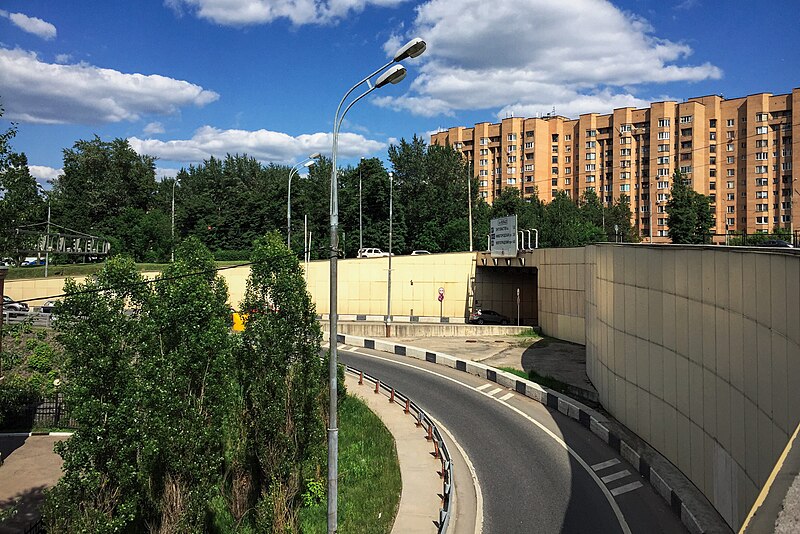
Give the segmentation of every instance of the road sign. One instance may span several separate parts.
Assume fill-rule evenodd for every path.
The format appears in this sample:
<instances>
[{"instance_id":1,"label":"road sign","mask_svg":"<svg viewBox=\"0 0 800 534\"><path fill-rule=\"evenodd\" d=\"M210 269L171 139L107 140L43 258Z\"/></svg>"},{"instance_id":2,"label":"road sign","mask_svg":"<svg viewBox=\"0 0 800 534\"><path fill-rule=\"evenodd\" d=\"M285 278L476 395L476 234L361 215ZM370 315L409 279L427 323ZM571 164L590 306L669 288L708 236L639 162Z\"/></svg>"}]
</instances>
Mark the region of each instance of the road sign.
<instances>
[{"instance_id":1,"label":"road sign","mask_svg":"<svg viewBox=\"0 0 800 534\"><path fill-rule=\"evenodd\" d=\"M516 215L506 217L498 218L490 220L490 253L493 258L506 257L516 257L518 252L517 233L517 220Z\"/></svg>"},{"instance_id":2,"label":"road sign","mask_svg":"<svg viewBox=\"0 0 800 534\"><path fill-rule=\"evenodd\" d=\"M443 294L439 294L437 298L438 298L439 302L442 302L444 300L444 296Z\"/></svg>"}]
</instances>

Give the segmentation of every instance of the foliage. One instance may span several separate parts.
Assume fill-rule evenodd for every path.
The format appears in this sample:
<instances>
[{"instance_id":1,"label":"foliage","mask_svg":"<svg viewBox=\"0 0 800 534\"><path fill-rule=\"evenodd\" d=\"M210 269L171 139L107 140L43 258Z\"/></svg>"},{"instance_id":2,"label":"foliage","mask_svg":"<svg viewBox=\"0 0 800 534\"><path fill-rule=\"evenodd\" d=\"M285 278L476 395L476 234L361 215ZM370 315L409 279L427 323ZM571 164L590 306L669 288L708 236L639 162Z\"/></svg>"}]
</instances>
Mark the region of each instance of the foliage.
<instances>
[{"instance_id":1,"label":"foliage","mask_svg":"<svg viewBox=\"0 0 800 534\"><path fill-rule=\"evenodd\" d=\"M666 206L666 211L668 215L668 235L674 244L702 244L708 242L713 221L713 212L710 206L710 201L708 197L694 191L686 182L685 176L676 170L673 176L673 182L669 200Z\"/></svg>"},{"instance_id":2,"label":"foliage","mask_svg":"<svg viewBox=\"0 0 800 534\"><path fill-rule=\"evenodd\" d=\"M339 532L373 534L390 532L399 503L402 486L394 439L378 417L360 399L347 394L339 405L339 470L340 474L339 497ZM313 534L326 532L326 506L304 507L300 512L301 532Z\"/></svg>"},{"instance_id":3,"label":"foliage","mask_svg":"<svg viewBox=\"0 0 800 534\"><path fill-rule=\"evenodd\" d=\"M296 257L287 253L282 237L276 232L256 241L253 251L253 264L242 307L250 311L242 337L242 345L238 353L239 382L243 391L244 427L249 448L233 459L235 469L246 470L253 485L250 493L255 496L255 527L261 532L293 531L297 529L296 509L302 504L302 481L319 477L325 454L325 409L327 405L326 364L319 356L321 332L310 297L306 290L302 271Z\"/></svg>"},{"instance_id":4,"label":"foliage","mask_svg":"<svg viewBox=\"0 0 800 534\"><path fill-rule=\"evenodd\" d=\"M0 428L4 425L6 421L14 418L20 414L22 409L39 398L39 393L33 383L18 375L10 375L0 382Z\"/></svg>"}]
</instances>

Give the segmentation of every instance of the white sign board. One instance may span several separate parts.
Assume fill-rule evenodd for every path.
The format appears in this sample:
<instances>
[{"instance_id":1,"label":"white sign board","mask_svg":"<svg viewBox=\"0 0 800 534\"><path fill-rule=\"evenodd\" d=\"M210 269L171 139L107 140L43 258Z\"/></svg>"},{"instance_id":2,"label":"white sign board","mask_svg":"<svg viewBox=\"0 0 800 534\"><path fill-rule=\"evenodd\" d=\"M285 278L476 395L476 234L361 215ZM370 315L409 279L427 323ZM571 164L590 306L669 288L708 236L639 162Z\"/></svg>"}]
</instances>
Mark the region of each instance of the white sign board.
<instances>
[{"instance_id":1,"label":"white sign board","mask_svg":"<svg viewBox=\"0 0 800 534\"><path fill-rule=\"evenodd\" d=\"M490 233L490 251L492 257L516 257L518 252L517 245L517 219L515 214L514 216L492 219Z\"/></svg>"}]
</instances>

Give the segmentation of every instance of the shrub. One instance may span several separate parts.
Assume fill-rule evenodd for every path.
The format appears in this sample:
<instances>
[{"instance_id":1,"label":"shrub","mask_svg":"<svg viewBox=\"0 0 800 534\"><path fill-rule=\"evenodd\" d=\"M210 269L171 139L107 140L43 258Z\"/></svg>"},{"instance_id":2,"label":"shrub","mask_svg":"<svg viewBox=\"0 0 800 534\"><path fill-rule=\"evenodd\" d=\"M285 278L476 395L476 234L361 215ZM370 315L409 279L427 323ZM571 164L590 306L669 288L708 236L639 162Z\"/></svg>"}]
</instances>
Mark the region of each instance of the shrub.
<instances>
[{"instance_id":1,"label":"shrub","mask_svg":"<svg viewBox=\"0 0 800 534\"><path fill-rule=\"evenodd\" d=\"M55 352L52 346L47 343L39 342L28 357L28 365L32 370L43 373L51 372Z\"/></svg>"}]
</instances>

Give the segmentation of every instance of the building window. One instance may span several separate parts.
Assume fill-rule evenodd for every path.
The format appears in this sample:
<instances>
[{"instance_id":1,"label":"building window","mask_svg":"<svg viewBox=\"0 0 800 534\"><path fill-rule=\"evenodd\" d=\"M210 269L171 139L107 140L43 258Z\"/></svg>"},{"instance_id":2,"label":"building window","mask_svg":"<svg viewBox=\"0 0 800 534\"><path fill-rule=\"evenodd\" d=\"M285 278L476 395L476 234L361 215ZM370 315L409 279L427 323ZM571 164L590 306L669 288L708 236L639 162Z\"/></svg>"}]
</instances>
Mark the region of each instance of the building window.
<instances>
[{"instance_id":1,"label":"building window","mask_svg":"<svg viewBox=\"0 0 800 534\"><path fill-rule=\"evenodd\" d=\"M769 120L769 114L767 113L757 113L755 116L755 121L758 122L764 122Z\"/></svg>"},{"instance_id":2,"label":"building window","mask_svg":"<svg viewBox=\"0 0 800 534\"><path fill-rule=\"evenodd\" d=\"M588 149L592 149L596 147L596 141L587 141L586 144L585 148Z\"/></svg>"},{"instance_id":3,"label":"building window","mask_svg":"<svg viewBox=\"0 0 800 534\"><path fill-rule=\"evenodd\" d=\"M516 174L516 168L514 167L507 167L507 174Z\"/></svg>"},{"instance_id":4,"label":"building window","mask_svg":"<svg viewBox=\"0 0 800 534\"><path fill-rule=\"evenodd\" d=\"M681 116L680 119L680 123L682 124L691 123L693 119L694 118L690 115L688 116Z\"/></svg>"},{"instance_id":5,"label":"building window","mask_svg":"<svg viewBox=\"0 0 800 534\"><path fill-rule=\"evenodd\" d=\"M665 201L669 200L669 194L667 193L660 193L658 194L657 195L657 201Z\"/></svg>"},{"instance_id":6,"label":"building window","mask_svg":"<svg viewBox=\"0 0 800 534\"><path fill-rule=\"evenodd\" d=\"M683 136L691 136L692 134L692 129L690 128L682 128L680 131L680 135Z\"/></svg>"},{"instance_id":7,"label":"building window","mask_svg":"<svg viewBox=\"0 0 800 534\"><path fill-rule=\"evenodd\" d=\"M667 181L658 181L657 184L657 188L660 189L668 189L669 187L669 182Z\"/></svg>"},{"instance_id":8,"label":"building window","mask_svg":"<svg viewBox=\"0 0 800 534\"><path fill-rule=\"evenodd\" d=\"M758 186L767 186L768 184L768 179L766 178L756 178L755 181L755 185Z\"/></svg>"},{"instance_id":9,"label":"building window","mask_svg":"<svg viewBox=\"0 0 800 534\"><path fill-rule=\"evenodd\" d=\"M570 169L569 167L565 169L564 174L571 174L571 167Z\"/></svg>"},{"instance_id":10,"label":"building window","mask_svg":"<svg viewBox=\"0 0 800 534\"><path fill-rule=\"evenodd\" d=\"M591 153L587 153L585 156L587 160L595 160L596 158L596 153L592 152Z\"/></svg>"},{"instance_id":11,"label":"building window","mask_svg":"<svg viewBox=\"0 0 800 534\"><path fill-rule=\"evenodd\" d=\"M488 196L488 191L481 191L480 193L482 198L487 198Z\"/></svg>"},{"instance_id":12,"label":"building window","mask_svg":"<svg viewBox=\"0 0 800 534\"><path fill-rule=\"evenodd\" d=\"M669 144L659 144L658 147L658 152L669 152Z\"/></svg>"},{"instance_id":13,"label":"building window","mask_svg":"<svg viewBox=\"0 0 800 534\"><path fill-rule=\"evenodd\" d=\"M756 219L756 224L768 224L768 221L769 217L767 216L757 216Z\"/></svg>"},{"instance_id":14,"label":"building window","mask_svg":"<svg viewBox=\"0 0 800 534\"><path fill-rule=\"evenodd\" d=\"M716 140L716 132L710 132L709 137L710 140Z\"/></svg>"},{"instance_id":15,"label":"building window","mask_svg":"<svg viewBox=\"0 0 800 534\"><path fill-rule=\"evenodd\" d=\"M489 141L489 139L485 137L481 137L480 140L480 145L487 145Z\"/></svg>"},{"instance_id":16,"label":"building window","mask_svg":"<svg viewBox=\"0 0 800 534\"><path fill-rule=\"evenodd\" d=\"M551 170L551 174L553 175L557 175L558 173L558 167L552 167Z\"/></svg>"},{"instance_id":17,"label":"building window","mask_svg":"<svg viewBox=\"0 0 800 534\"><path fill-rule=\"evenodd\" d=\"M763 204L755 204L755 211L758 212L764 212L768 211L769 207L770 206L766 203L761 203Z\"/></svg>"},{"instance_id":18,"label":"building window","mask_svg":"<svg viewBox=\"0 0 800 534\"><path fill-rule=\"evenodd\" d=\"M596 169L596 164L589 164L585 165L585 171L589 172L590 171L595 171Z\"/></svg>"},{"instance_id":19,"label":"building window","mask_svg":"<svg viewBox=\"0 0 800 534\"><path fill-rule=\"evenodd\" d=\"M564 184L566 185L570 185L571 183L571 179L569 178L565 178L564 180Z\"/></svg>"},{"instance_id":20,"label":"building window","mask_svg":"<svg viewBox=\"0 0 800 534\"><path fill-rule=\"evenodd\" d=\"M481 159L479 165L482 166L487 166L488 164L488 159Z\"/></svg>"},{"instance_id":21,"label":"building window","mask_svg":"<svg viewBox=\"0 0 800 534\"><path fill-rule=\"evenodd\" d=\"M507 185L515 185L516 183L516 178L508 178L507 181Z\"/></svg>"},{"instance_id":22,"label":"building window","mask_svg":"<svg viewBox=\"0 0 800 534\"><path fill-rule=\"evenodd\" d=\"M531 164L527 164L524 166L524 170L527 171L531 172L534 170L534 166Z\"/></svg>"},{"instance_id":23,"label":"building window","mask_svg":"<svg viewBox=\"0 0 800 534\"><path fill-rule=\"evenodd\" d=\"M670 125L670 119L668 118L661 118L659 119L658 120L658 127L669 127Z\"/></svg>"},{"instance_id":24,"label":"building window","mask_svg":"<svg viewBox=\"0 0 800 534\"><path fill-rule=\"evenodd\" d=\"M567 141L571 141L571 135L569 134L567 134L564 136L564 140Z\"/></svg>"},{"instance_id":25,"label":"building window","mask_svg":"<svg viewBox=\"0 0 800 534\"><path fill-rule=\"evenodd\" d=\"M709 122L709 128L716 128L717 124L717 119L710 119Z\"/></svg>"},{"instance_id":26,"label":"building window","mask_svg":"<svg viewBox=\"0 0 800 534\"><path fill-rule=\"evenodd\" d=\"M758 126L760 127L756 127L756 134L759 135L767 134L768 132L768 127L766 126Z\"/></svg>"},{"instance_id":27,"label":"building window","mask_svg":"<svg viewBox=\"0 0 800 534\"><path fill-rule=\"evenodd\" d=\"M488 176L488 170L480 170L479 172L479 176Z\"/></svg>"},{"instance_id":28,"label":"building window","mask_svg":"<svg viewBox=\"0 0 800 534\"><path fill-rule=\"evenodd\" d=\"M755 198L758 199L764 199L768 198L768 191L756 191L755 194Z\"/></svg>"},{"instance_id":29,"label":"building window","mask_svg":"<svg viewBox=\"0 0 800 534\"><path fill-rule=\"evenodd\" d=\"M661 140L665 140L670 139L670 133L669 131L666 131L662 132L658 132L658 139Z\"/></svg>"},{"instance_id":30,"label":"building window","mask_svg":"<svg viewBox=\"0 0 800 534\"><path fill-rule=\"evenodd\" d=\"M589 129L591 130L586 130L586 136L589 137L596 137L597 133L597 131L593 129Z\"/></svg>"},{"instance_id":31,"label":"building window","mask_svg":"<svg viewBox=\"0 0 800 534\"><path fill-rule=\"evenodd\" d=\"M659 168L657 171L657 176L669 176L670 172L668 168Z\"/></svg>"},{"instance_id":32,"label":"building window","mask_svg":"<svg viewBox=\"0 0 800 534\"><path fill-rule=\"evenodd\" d=\"M768 172L768 166L766 165L757 165L759 166L755 166L755 173L758 174L764 174Z\"/></svg>"},{"instance_id":33,"label":"building window","mask_svg":"<svg viewBox=\"0 0 800 534\"><path fill-rule=\"evenodd\" d=\"M768 158L768 153L766 152L760 152L755 154L755 159L761 161L767 160Z\"/></svg>"},{"instance_id":34,"label":"building window","mask_svg":"<svg viewBox=\"0 0 800 534\"><path fill-rule=\"evenodd\" d=\"M596 176L594 175L587 175L585 180L587 183L591 183L595 182L596 178Z\"/></svg>"},{"instance_id":35,"label":"building window","mask_svg":"<svg viewBox=\"0 0 800 534\"><path fill-rule=\"evenodd\" d=\"M534 147L534 143L532 142L526 142L524 146L526 150L527 149L533 149Z\"/></svg>"},{"instance_id":36,"label":"building window","mask_svg":"<svg viewBox=\"0 0 800 534\"><path fill-rule=\"evenodd\" d=\"M623 145L631 144L631 137L621 137L620 140L620 144Z\"/></svg>"},{"instance_id":37,"label":"building window","mask_svg":"<svg viewBox=\"0 0 800 534\"><path fill-rule=\"evenodd\" d=\"M726 163L729 164L733 164L735 163L735 159L733 156L730 156L726 157Z\"/></svg>"},{"instance_id":38,"label":"building window","mask_svg":"<svg viewBox=\"0 0 800 534\"><path fill-rule=\"evenodd\" d=\"M661 156L657 158L657 164L660 165L669 165L670 161L670 157L668 156Z\"/></svg>"},{"instance_id":39,"label":"building window","mask_svg":"<svg viewBox=\"0 0 800 534\"><path fill-rule=\"evenodd\" d=\"M507 152L514 152L517 150L517 146L515 145L508 145L507 150Z\"/></svg>"},{"instance_id":40,"label":"building window","mask_svg":"<svg viewBox=\"0 0 800 534\"><path fill-rule=\"evenodd\" d=\"M488 187L488 180L482 180L480 181L479 182L479 187Z\"/></svg>"},{"instance_id":41,"label":"building window","mask_svg":"<svg viewBox=\"0 0 800 534\"><path fill-rule=\"evenodd\" d=\"M570 162L571 164L571 156L565 156L565 163L569 164Z\"/></svg>"},{"instance_id":42,"label":"building window","mask_svg":"<svg viewBox=\"0 0 800 534\"><path fill-rule=\"evenodd\" d=\"M623 156L631 156L631 149L629 148L622 148L624 149L620 149L620 155Z\"/></svg>"},{"instance_id":43,"label":"building window","mask_svg":"<svg viewBox=\"0 0 800 534\"><path fill-rule=\"evenodd\" d=\"M781 218L782 222L791 222L791 215L782 215Z\"/></svg>"},{"instance_id":44,"label":"building window","mask_svg":"<svg viewBox=\"0 0 800 534\"><path fill-rule=\"evenodd\" d=\"M509 141L516 141L517 139L517 134L513 133L512 134L508 134L507 139Z\"/></svg>"},{"instance_id":45,"label":"building window","mask_svg":"<svg viewBox=\"0 0 800 534\"><path fill-rule=\"evenodd\" d=\"M680 167L680 171L683 175L684 174L692 173L692 166L682 166Z\"/></svg>"},{"instance_id":46,"label":"building window","mask_svg":"<svg viewBox=\"0 0 800 534\"><path fill-rule=\"evenodd\" d=\"M726 151L730 152L734 150L734 144L730 143L729 142L726 146Z\"/></svg>"},{"instance_id":47,"label":"building window","mask_svg":"<svg viewBox=\"0 0 800 534\"><path fill-rule=\"evenodd\" d=\"M558 156L552 156L551 161L551 163L556 164L558 163Z\"/></svg>"},{"instance_id":48,"label":"building window","mask_svg":"<svg viewBox=\"0 0 800 534\"><path fill-rule=\"evenodd\" d=\"M629 192L630 190L630 184L621 184L620 187L620 191L623 192Z\"/></svg>"},{"instance_id":49,"label":"building window","mask_svg":"<svg viewBox=\"0 0 800 534\"><path fill-rule=\"evenodd\" d=\"M735 125L735 119L727 119L726 122L726 126L729 127L734 127Z\"/></svg>"},{"instance_id":50,"label":"building window","mask_svg":"<svg viewBox=\"0 0 800 534\"><path fill-rule=\"evenodd\" d=\"M507 159L507 163L515 163L517 158L515 157L517 156L508 156Z\"/></svg>"}]
</instances>

